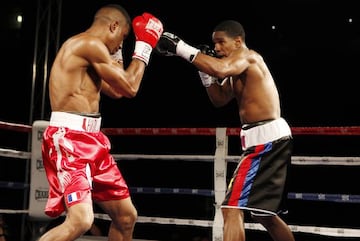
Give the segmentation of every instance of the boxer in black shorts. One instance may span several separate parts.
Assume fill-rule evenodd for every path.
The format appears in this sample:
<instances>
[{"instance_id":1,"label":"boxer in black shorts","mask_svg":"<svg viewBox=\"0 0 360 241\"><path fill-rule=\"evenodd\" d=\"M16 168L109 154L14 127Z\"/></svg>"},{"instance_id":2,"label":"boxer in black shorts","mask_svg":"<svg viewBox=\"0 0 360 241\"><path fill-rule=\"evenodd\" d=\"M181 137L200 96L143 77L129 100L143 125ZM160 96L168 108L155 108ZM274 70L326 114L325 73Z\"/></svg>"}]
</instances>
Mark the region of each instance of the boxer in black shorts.
<instances>
[{"instance_id":1,"label":"boxer in black shorts","mask_svg":"<svg viewBox=\"0 0 360 241\"><path fill-rule=\"evenodd\" d=\"M291 163L292 143L291 131L286 121L282 118L278 91L271 73L261 55L254 50L248 48L245 42L245 32L242 25L238 22L233 20L226 20L216 25L211 36L215 47L215 56L210 56L208 51L193 47L186 43L173 33L165 32L159 40L156 49L159 54L166 56L179 56L191 63L199 70L200 78L212 103L217 107L223 106L236 98L242 129L240 135L242 144L243 154L230 182L227 190L226 197L221 206L224 220L224 241L245 241L244 216L244 211L249 211L254 219L264 226L274 241L295 241L294 237L289 227L279 216L279 212L283 211L286 198L286 181L288 167Z\"/></svg>"}]
</instances>

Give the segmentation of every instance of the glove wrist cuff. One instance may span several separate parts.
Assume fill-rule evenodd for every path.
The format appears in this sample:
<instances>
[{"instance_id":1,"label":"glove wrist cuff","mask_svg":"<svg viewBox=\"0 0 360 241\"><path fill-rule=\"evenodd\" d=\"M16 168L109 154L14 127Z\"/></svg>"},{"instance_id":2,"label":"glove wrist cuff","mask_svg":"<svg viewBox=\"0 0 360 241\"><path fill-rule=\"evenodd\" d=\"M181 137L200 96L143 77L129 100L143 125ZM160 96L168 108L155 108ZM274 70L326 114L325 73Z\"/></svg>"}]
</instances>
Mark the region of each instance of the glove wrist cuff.
<instances>
[{"instance_id":1,"label":"glove wrist cuff","mask_svg":"<svg viewBox=\"0 0 360 241\"><path fill-rule=\"evenodd\" d=\"M123 57L122 50L121 48L116 51L118 52L115 52L115 53L111 55L111 58L115 61L119 63L122 63L123 61Z\"/></svg>"},{"instance_id":2,"label":"glove wrist cuff","mask_svg":"<svg viewBox=\"0 0 360 241\"><path fill-rule=\"evenodd\" d=\"M143 41L136 41L135 43L135 47L134 52L132 58L136 58L141 60L147 65L148 65L150 57L152 50L152 48L150 44Z\"/></svg>"},{"instance_id":3,"label":"glove wrist cuff","mask_svg":"<svg viewBox=\"0 0 360 241\"><path fill-rule=\"evenodd\" d=\"M200 51L200 50L189 45L184 42L185 41L180 40L177 45L176 50L176 54L181 57L192 63L195 58Z\"/></svg>"},{"instance_id":4,"label":"glove wrist cuff","mask_svg":"<svg viewBox=\"0 0 360 241\"><path fill-rule=\"evenodd\" d=\"M210 74L207 74L203 72L200 71L198 72L201 80L204 87L208 88L209 87L213 84L217 82L217 78L209 75Z\"/></svg>"},{"instance_id":5,"label":"glove wrist cuff","mask_svg":"<svg viewBox=\"0 0 360 241\"><path fill-rule=\"evenodd\" d=\"M202 83L205 88L207 88L211 86L212 84L216 83L216 79L215 78L211 78L205 81L203 79Z\"/></svg>"}]
</instances>

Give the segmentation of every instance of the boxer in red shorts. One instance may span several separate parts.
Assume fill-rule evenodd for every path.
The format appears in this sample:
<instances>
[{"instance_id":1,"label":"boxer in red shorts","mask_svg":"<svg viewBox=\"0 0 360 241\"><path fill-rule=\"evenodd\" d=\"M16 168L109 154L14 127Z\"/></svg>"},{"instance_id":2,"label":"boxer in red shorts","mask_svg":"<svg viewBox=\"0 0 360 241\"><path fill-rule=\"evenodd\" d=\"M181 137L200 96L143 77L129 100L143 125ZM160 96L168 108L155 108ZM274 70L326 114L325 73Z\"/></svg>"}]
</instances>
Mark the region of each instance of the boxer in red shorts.
<instances>
[{"instance_id":1,"label":"boxer in red shorts","mask_svg":"<svg viewBox=\"0 0 360 241\"><path fill-rule=\"evenodd\" d=\"M144 13L131 20L126 10L118 4L110 4L102 7L96 12L93 22L88 29L67 39L60 48L54 61L51 69L49 81L49 93L51 108L50 124L43 133L42 152L44 165L50 187L48 200L44 212L51 217L57 217L66 211L66 217L63 223L49 230L40 237L39 241L70 241L75 240L90 229L94 220L93 201L97 203L112 220L109 230L108 240L118 240L127 241L132 240L133 232L137 217L137 211L132 202L127 185L110 152L111 145L108 138L100 131L101 123L101 116L99 112L100 92L114 99L123 97L132 98L136 96L152 51L163 31L163 26L160 20L149 13ZM122 60L122 48L124 39L129 35L132 26L135 37L135 46L131 61L125 70Z\"/></svg>"}]
</instances>

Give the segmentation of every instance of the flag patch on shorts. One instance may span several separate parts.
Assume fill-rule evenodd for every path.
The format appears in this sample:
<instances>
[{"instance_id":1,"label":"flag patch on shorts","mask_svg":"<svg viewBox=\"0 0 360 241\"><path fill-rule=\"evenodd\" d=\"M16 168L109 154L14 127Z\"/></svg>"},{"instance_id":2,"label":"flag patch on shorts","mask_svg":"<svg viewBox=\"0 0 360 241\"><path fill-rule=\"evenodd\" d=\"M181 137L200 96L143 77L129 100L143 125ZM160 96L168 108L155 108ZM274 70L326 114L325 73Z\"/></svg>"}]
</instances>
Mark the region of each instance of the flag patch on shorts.
<instances>
[{"instance_id":1,"label":"flag patch on shorts","mask_svg":"<svg viewBox=\"0 0 360 241\"><path fill-rule=\"evenodd\" d=\"M68 203L71 203L80 199L80 192L75 192L71 193L67 195L67 199Z\"/></svg>"}]
</instances>

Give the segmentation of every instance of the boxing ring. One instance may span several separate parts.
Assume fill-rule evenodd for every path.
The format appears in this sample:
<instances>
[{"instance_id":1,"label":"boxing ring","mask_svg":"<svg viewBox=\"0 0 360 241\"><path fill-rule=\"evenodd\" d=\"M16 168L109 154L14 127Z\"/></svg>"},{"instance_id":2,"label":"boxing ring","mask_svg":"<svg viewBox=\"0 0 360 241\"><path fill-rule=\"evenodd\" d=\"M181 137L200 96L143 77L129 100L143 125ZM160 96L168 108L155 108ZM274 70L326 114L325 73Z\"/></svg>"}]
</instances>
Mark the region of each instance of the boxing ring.
<instances>
[{"instance_id":1,"label":"boxing ring","mask_svg":"<svg viewBox=\"0 0 360 241\"><path fill-rule=\"evenodd\" d=\"M163 226L170 230L174 227L190 227L208 230L210 240L221 241L223 223L219 205L224 197L228 179L240 156L239 132L240 128L216 127L218 128L102 128L103 132L108 136L113 144L112 151L114 156L130 187L131 193L139 211L139 216L136 229L150 230ZM306 208L313 205L318 211L320 205L325 206L329 213L333 212L333 207L337 204L342 206L349 205L351 210L359 209L360 197L356 192L347 188L337 190L334 173L329 172L330 178L325 177L328 168L335 171L342 170L359 170L360 164L360 159L358 155L346 156L324 155L324 150L314 148L315 152L314 156L299 155L295 152L292 158L292 163L294 176L290 176L295 191L290 188L288 198L290 203L289 212L303 212L305 217L299 221L307 220L305 211L300 209L295 206ZM28 151L16 150L12 148L0 148L0 161L4 162L14 159L24 161L30 178L22 182L0 180L0 190L22 190L26 204L23 209L13 209L6 207L0 207L0 213L8 215L19 215L26 216L31 222L43 224L51 221L43 212L47 196L47 183L45 173L43 169L40 150L42 133L49 122L36 120L32 126L0 121L0 132L18 134L31 143ZM312 142L304 139L309 137L314 143L338 137L335 147L347 144L344 140L350 138L352 143L360 137L360 127L351 126L349 127L292 127L295 145ZM294 234L308 234L320 237L336 237L341 240L347 238L360 238L360 229L354 225L344 224L320 225L314 221L307 221L303 224L296 222L299 220L291 219L286 220ZM311 176L298 174L303 169L310 170L317 169L316 173L318 182L329 184L326 188L317 193L314 186L306 182ZM261 232L265 230L262 226L256 223L246 222L245 227L248 231ZM159 240L147 233L147 237L138 237L135 230L134 240ZM111 219L105 214L96 212L95 219L106 221ZM134 174L141 168L140 178L133 179L127 170L135 169ZM170 209L166 203L171 203L177 199L186 209L177 208L175 203ZM77 240L105 240L104 237L84 237ZM158 214L163 210L169 214L164 216ZM161 163L167 167L156 167L157 162ZM148 212L141 207L151 205ZM201 184L197 185L195 175L199 178ZM146 173L154 173L149 177L144 177ZM180 164L189 166L183 169L180 168ZM159 173L150 170L153 166ZM189 182L180 182L179 177ZM22 223L21 232L25 229ZM197 215L191 217L191 212ZM176 170L171 170L174 165ZM194 187L189 186L194 183Z\"/></svg>"}]
</instances>

